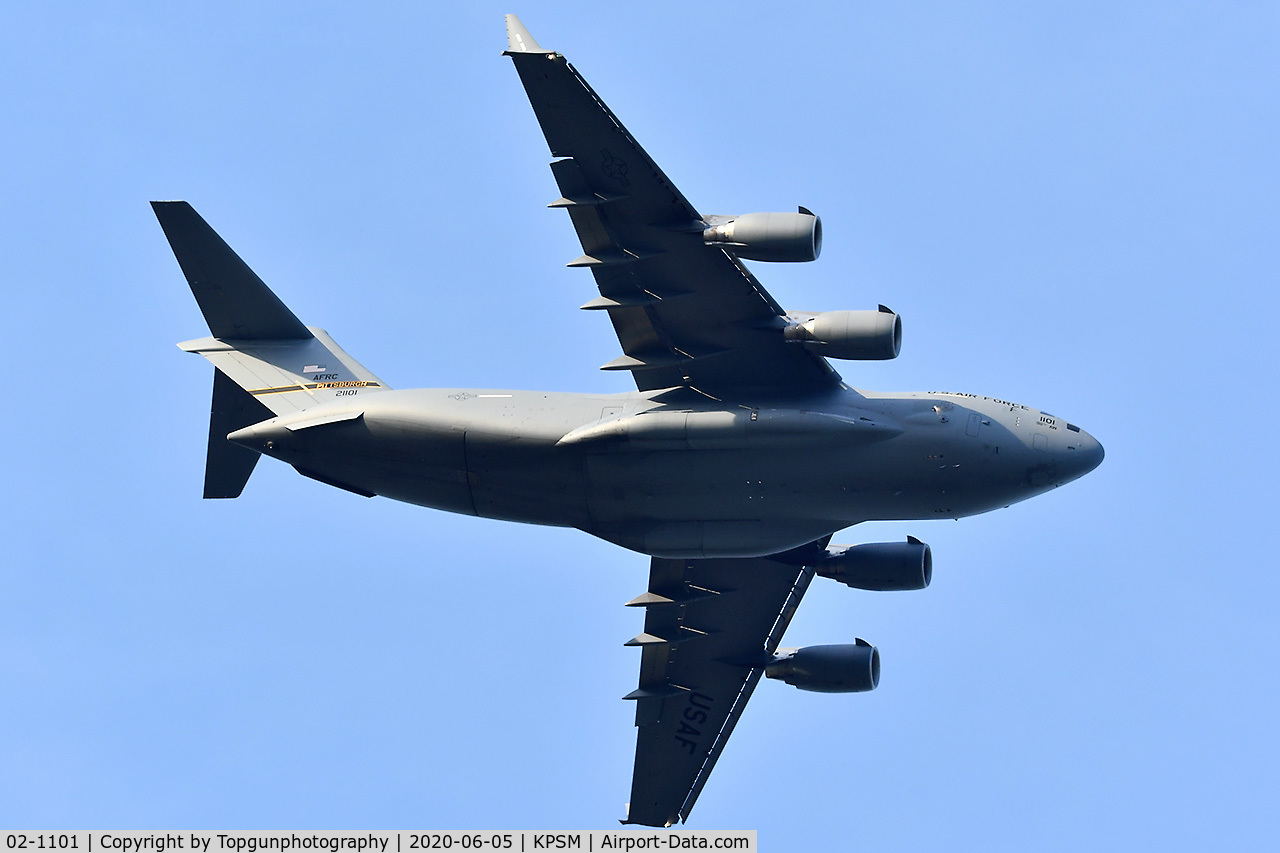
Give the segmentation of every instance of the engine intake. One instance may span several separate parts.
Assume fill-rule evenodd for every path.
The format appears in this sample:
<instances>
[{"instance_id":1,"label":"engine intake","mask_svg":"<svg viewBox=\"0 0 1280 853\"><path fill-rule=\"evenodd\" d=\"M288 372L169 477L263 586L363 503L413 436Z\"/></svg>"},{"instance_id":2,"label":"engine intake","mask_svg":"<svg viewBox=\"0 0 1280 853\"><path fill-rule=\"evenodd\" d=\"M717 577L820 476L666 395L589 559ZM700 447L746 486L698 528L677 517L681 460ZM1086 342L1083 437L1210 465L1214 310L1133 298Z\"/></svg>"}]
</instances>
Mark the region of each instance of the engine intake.
<instances>
[{"instance_id":1,"label":"engine intake","mask_svg":"<svg viewBox=\"0 0 1280 853\"><path fill-rule=\"evenodd\" d=\"M801 206L798 213L757 213L733 216L709 216L704 219L708 225L703 234L705 244L719 246L742 258L771 262L806 262L815 260L820 255L822 239L821 219Z\"/></svg>"},{"instance_id":2,"label":"engine intake","mask_svg":"<svg viewBox=\"0 0 1280 853\"><path fill-rule=\"evenodd\" d=\"M789 315L795 322L784 329L784 337L789 341L797 342L823 356L849 360L886 360L896 358L900 351L902 339L902 322L898 314L882 305L875 311L836 311L819 313L815 315Z\"/></svg>"},{"instance_id":3,"label":"engine intake","mask_svg":"<svg viewBox=\"0 0 1280 853\"><path fill-rule=\"evenodd\" d=\"M829 548L827 557L816 564L815 569L819 575L837 580L853 588L877 591L916 590L926 588L931 581L932 571L931 549L928 545L913 537L902 543L871 543L853 546Z\"/></svg>"},{"instance_id":4,"label":"engine intake","mask_svg":"<svg viewBox=\"0 0 1280 853\"><path fill-rule=\"evenodd\" d=\"M772 662L766 665L765 672L767 677L783 681L800 689L816 692L833 693L866 692L876 688L880 675L880 661L878 649L859 638L855 645L826 645L779 651Z\"/></svg>"}]
</instances>

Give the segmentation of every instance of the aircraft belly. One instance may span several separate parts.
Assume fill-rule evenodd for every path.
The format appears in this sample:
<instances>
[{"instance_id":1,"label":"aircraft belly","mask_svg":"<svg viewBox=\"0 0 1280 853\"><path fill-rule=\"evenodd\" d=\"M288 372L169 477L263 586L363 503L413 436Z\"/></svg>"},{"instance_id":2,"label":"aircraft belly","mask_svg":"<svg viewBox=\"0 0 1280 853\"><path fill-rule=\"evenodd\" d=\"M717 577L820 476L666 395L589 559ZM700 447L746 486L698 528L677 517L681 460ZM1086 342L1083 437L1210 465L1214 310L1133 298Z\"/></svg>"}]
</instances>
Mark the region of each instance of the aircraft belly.
<instances>
[{"instance_id":1,"label":"aircraft belly","mask_svg":"<svg viewBox=\"0 0 1280 853\"><path fill-rule=\"evenodd\" d=\"M961 517L1006 505L1026 495L1027 461L999 435L1001 427L980 421L976 438L959 406L943 418L924 400L906 399L886 408L907 427L895 436L846 428L849 416L838 422L812 415L798 434L773 435L769 411L726 432L717 420L678 413L677 435L663 432L672 418L651 414L617 421L632 426L616 435L614 420L591 421L611 399L514 392L481 395L439 392L387 392L363 405L363 416L313 426L271 429L277 445L271 453L295 465L300 472L337 486L449 511L538 524L577 527L634 550L658 556L752 556L786 550L861 521Z\"/></svg>"},{"instance_id":2,"label":"aircraft belly","mask_svg":"<svg viewBox=\"0 0 1280 853\"><path fill-rule=\"evenodd\" d=\"M363 491L414 504L460 513L475 514L466 472L462 432L443 424L420 423L387 419L364 419L357 421L316 428L304 432L305 441L289 461L303 473L355 491Z\"/></svg>"},{"instance_id":3,"label":"aircraft belly","mask_svg":"<svg viewBox=\"0 0 1280 853\"><path fill-rule=\"evenodd\" d=\"M853 512L853 493L820 455L763 454L754 449L737 451L682 450L586 454L583 465L592 525L586 530L630 549L657 556L686 557L721 556L754 556L788 550L860 520Z\"/></svg>"},{"instance_id":4,"label":"aircraft belly","mask_svg":"<svg viewBox=\"0 0 1280 853\"><path fill-rule=\"evenodd\" d=\"M384 458L388 464L383 469L379 494L394 499L459 513L476 514L466 473L463 435L460 430L438 426L430 427L414 424L397 424L392 422L382 425Z\"/></svg>"},{"instance_id":5,"label":"aircraft belly","mask_svg":"<svg viewBox=\"0 0 1280 853\"><path fill-rule=\"evenodd\" d=\"M552 441L509 434L497 434L467 430L465 442L465 452L472 499L476 513L485 517L529 523L582 528L589 520L581 466L577 452L554 446Z\"/></svg>"},{"instance_id":6,"label":"aircraft belly","mask_svg":"<svg viewBox=\"0 0 1280 853\"><path fill-rule=\"evenodd\" d=\"M389 498L455 512L539 524L580 527L587 519L580 461L573 451L555 446L556 440L584 418L598 417L603 403L614 398L532 392L471 391L450 389L419 389L386 393L365 405L360 436L348 431L353 441L343 447L354 457L351 461L331 460L325 468L359 480L353 485Z\"/></svg>"}]
</instances>

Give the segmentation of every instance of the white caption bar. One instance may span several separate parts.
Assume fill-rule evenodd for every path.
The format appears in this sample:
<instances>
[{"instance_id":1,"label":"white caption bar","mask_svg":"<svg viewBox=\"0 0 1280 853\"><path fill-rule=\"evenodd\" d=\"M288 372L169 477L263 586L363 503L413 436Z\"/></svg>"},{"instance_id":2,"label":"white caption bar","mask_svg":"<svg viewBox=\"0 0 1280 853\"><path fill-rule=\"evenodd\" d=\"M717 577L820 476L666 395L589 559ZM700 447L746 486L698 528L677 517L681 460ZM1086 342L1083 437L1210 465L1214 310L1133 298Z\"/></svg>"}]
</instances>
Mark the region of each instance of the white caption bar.
<instances>
[{"instance_id":1,"label":"white caption bar","mask_svg":"<svg viewBox=\"0 0 1280 853\"><path fill-rule=\"evenodd\" d=\"M440 830L355 832L351 831L100 831L0 830L0 853L19 851L26 853L191 853L417 853L421 851L505 851L509 853L548 850L599 851L710 850L757 851L757 831L714 831L659 829L640 829L620 831L484 831Z\"/></svg>"}]
</instances>

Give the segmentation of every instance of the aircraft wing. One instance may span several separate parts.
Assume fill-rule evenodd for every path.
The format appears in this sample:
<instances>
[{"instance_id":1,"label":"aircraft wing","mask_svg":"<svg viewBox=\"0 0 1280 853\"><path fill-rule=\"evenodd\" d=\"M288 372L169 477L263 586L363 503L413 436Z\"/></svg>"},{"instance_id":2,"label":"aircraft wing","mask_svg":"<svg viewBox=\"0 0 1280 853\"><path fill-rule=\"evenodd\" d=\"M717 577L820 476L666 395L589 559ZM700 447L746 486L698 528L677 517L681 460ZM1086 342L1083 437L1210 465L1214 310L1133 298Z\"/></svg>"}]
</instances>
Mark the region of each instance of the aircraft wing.
<instances>
[{"instance_id":1,"label":"aircraft wing","mask_svg":"<svg viewBox=\"0 0 1280 853\"><path fill-rule=\"evenodd\" d=\"M555 159L550 166L562 196L549 206L566 208L582 244L583 255L568 265L591 268L601 296L582 307L607 311L624 353L601 369L631 370L640 391L688 385L716 397L747 387L810 390L837 386L841 379L822 357L784 341L785 312L739 260L702 240L706 222L562 55L541 49L515 17L506 16L511 56Z\"/></svg>"},{"instance_id":2,"label":"aircraft wing","mask_svg":"<svg viewBox=\"0 0 1280 853\"><path fill-rule=\"evenodd\" d=\"M649 591L628 604L646 607L644 632L627 643L643 649L638 689L624 698L636 700L637 747L631 796L626 823L665 827L688 816L812 578L813 569L795 564L803 554L799 552L771 558L677 560L652 557ZM819 554L827 543L822 541L806 547Z\"/></svg>"}]
</instances>

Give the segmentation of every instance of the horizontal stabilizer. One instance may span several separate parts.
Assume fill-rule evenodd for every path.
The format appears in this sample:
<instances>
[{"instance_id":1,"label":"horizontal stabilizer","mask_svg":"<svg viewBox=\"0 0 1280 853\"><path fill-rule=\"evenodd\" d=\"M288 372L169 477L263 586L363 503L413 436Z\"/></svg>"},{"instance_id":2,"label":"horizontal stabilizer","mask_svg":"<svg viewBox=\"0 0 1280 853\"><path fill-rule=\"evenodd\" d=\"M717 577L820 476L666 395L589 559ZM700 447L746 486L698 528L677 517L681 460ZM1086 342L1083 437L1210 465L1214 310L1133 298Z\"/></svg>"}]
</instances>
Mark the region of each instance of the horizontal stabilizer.
<instances>
[{"instance_id":1,"label":"horizontal stabilizer","mask_svg":"<svg viewBox=\"0 0 1280 853\"><path fill-rule=\"evenodd\" d=\"M295 340L312 338L311 333L284 304L186 201L153 201L152 206L212 333L217 339L254 340Z\"/></svg>"},{"instance_id":2,"label":"horizontal stabilizer","mask_svg":"<svg viewBox=\"0 0 1280 853\"><path fill-rule=\"evenodd\" d=\"M260 456L257 452L230 442L226 438L229 433L273 417L270 410L219 370L215 369L212 399L204 491L203 498L234 498L240 495Z\"/></svg>"}]
</instances>

